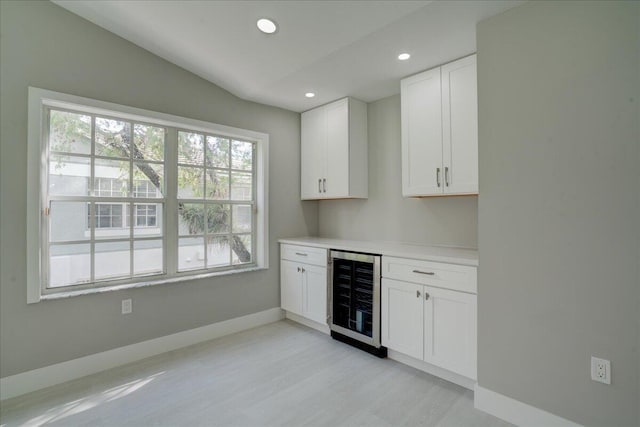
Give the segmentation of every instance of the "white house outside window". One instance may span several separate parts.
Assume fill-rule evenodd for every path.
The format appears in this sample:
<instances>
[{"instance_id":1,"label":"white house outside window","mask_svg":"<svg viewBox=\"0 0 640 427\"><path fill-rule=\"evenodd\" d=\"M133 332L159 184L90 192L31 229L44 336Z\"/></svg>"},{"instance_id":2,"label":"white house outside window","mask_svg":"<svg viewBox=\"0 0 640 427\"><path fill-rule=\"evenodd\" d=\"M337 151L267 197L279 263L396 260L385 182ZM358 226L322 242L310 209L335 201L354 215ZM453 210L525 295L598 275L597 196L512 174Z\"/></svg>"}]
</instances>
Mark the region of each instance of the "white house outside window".
<instances>
[{"instance_id":1,"label":"white house outside window","mask_svg":"<svg viewBox=\"0 0 640 427\"><path fill-rule=\"evenodd\" d=\"M29 303L60 293L87 290L98 287L180 280L190 276L266 266L266 166L268 135L31 88L30 93L29 181L40 183L40 194L30 198L29 207L39 210L28 236L30 250L40 252L36 275L29 278Z\"/></svg>"}]
</instances>

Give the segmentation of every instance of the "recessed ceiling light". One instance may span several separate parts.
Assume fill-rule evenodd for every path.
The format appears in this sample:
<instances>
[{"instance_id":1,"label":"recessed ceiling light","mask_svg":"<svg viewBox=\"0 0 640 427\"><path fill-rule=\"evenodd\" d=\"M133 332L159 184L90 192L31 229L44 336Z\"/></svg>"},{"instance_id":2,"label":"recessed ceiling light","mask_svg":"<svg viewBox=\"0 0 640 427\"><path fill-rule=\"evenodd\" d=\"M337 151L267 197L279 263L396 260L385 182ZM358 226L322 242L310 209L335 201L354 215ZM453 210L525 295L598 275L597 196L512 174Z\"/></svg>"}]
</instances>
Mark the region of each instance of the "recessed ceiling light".
<instances>
[{"instance_id":1,"label":"recessed ceiling light","mask_svg":"<svg viewBox=\"0 0 640 427\"><path fill-rule=\"evenodd\" d=\"M269 19L265 18L262 18L257 21L257 26L262 33L270 34L275 33L277 29L277 26L275 22Z\"/></svg>"},{"instance_id":2,"label":"recessed ceiling light","mask_svg":"<svg viewBox=\"0 0 640 427\"><path fill-rule=\"evenodd\" d=\"M398 59L402 61L408 60L411 56L409 53L400 53L402 54L398 55Z\"/></svg>"},{"instance_id":3,"label":"recessed ceiling light","mask_svg":"<svg viewBox=\"0 0 640 427\"><path fill-rule=\"evenodd\" d=\"M311 98L315 97L315 93L311 92L307 92L306 94L305 92L305 97L310 98Z\"/></svg>"}]
</instances>

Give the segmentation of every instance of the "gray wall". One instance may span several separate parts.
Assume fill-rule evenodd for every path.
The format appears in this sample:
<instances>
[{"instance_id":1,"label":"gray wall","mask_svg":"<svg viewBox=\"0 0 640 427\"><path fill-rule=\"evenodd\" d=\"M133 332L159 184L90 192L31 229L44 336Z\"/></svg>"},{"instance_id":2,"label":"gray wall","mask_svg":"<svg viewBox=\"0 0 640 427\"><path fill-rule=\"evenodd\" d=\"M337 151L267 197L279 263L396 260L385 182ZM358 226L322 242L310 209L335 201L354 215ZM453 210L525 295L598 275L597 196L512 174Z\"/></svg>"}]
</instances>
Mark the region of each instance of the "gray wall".
<instances>
[{"instance_id":1,"label":"gray wall","mask_svg":"<svg viewBox=\"0 0 640 427\"><path fill-rule=\"evenodd\" d=\"M324 237L337 237L351 239L404 241L408 242L473 247L477 247L477 197L409 198L402 198L401 173L400 118L400 96L397 95L368 104L369 174L369 197L365 200L332 200L319 202L319 234Z\"/></svg>"},{"instance_id":2,"label":"gray wall","mask_svg":"<svg viewBox=\"0 0 640 427\"><path fill-rule=\"evenodd\" d=\"M215 86L48 2L2 2L0 6L0 87L1 93L0 166L0 263L0 376L6 376L78 357L279 306L278 237L317 234L317 202L303 203L299 201L299 114L242 100ZM267 133L270 137L270 270L155 287L26 305L25 221L26 211L26 189L27 89L28 85ZM124 298L133 298L134 314L124 316L120 315L120 300Z\"/></svg>"},{"instance_id":3,"label":"gray wall","mask_svg":"<svg viewBox=\"0 0 640 427\"><path fill-rule=\"evenodd\" d=\"M639 2L531 2L479 23L477 35L478 53L480 164L479 237L479 331L478 377L479 385L579 423L595 426L639 426L638 332L640 279L638 275L640 228L639 78ZM590 355L612 360L612 384L608 386L590 380Z\"/></svg>"}]
</instances>

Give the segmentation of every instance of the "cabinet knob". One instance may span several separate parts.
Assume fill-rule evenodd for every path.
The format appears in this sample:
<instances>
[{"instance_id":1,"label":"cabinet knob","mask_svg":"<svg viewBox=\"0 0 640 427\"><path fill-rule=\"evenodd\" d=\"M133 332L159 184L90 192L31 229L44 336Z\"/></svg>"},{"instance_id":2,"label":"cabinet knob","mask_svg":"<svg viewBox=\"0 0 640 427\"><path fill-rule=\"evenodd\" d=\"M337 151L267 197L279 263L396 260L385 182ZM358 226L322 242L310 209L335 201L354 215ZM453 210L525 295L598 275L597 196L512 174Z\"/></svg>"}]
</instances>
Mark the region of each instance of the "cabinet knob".
<instances>
[{"instance_id":1,"label":"cabinet knob","mask_svg":"<svg viewBox=\"0 0 640 427\"><path fill-rule=\"evenodd\" d=\"M301 272L304 273L305 271L305 269L303 268L301 268Z\"/></svg>"},{"instance_id":2,"label":"cabinet knob","mask_svg":"<svg viewBox=\"0 0 640 427\"><path fill-rule=\"evenodd\" d=\"M425 300L429 300L430 296L429 293L425 292Z\"/></svg>"},{"instance_id":3,"label":"cabinet knob","mask_svg":"<svg viewBox=\"0 0 640 427\"><path fill-rule=\"evenodd\" d=\"M297 272L300 272L301 271L300 267L297 267Z\"/></svg>"},{"instance_id":4,"label":"cabinet knob","mask_svg":"<svg viewBox=\"0 0 640 427\"><path fill-rule=\"evenodd\" d=\"M418 289L416 292L416 297L419 298L420 298L421 293L420 292Z\"/></svg>"}]
</instances>

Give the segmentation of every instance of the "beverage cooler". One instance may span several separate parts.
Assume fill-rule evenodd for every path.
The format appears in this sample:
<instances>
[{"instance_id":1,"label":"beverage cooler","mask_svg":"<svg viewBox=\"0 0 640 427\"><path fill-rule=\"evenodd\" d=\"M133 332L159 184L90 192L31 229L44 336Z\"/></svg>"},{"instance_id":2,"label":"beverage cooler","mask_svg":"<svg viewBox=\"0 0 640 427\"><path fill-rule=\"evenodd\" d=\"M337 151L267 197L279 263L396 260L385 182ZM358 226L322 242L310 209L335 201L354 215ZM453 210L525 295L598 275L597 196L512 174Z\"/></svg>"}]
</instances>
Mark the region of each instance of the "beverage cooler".
<instances>
[{"instance_id":1,"label":"beverage cooler","mask_svg":"<svg viewBox=\"0 0 640 427\"><path fill-rule=\"evenodd\" d=\"M332 337L381 357L386 357L387 351L380 343L380 299L381 257L377 255L331 250L330 255L330 325Z\"/></svg>"}]
</instances>

